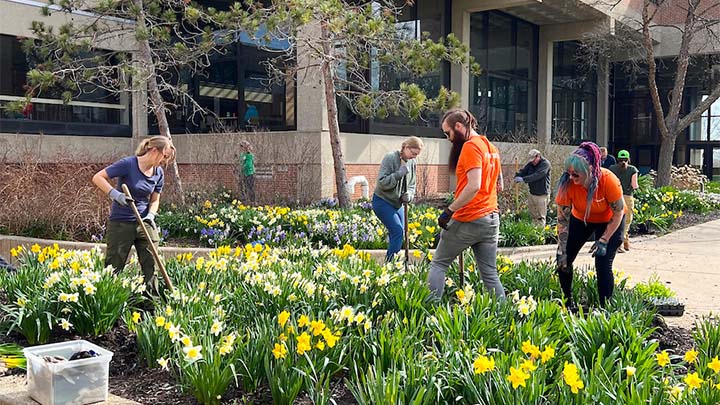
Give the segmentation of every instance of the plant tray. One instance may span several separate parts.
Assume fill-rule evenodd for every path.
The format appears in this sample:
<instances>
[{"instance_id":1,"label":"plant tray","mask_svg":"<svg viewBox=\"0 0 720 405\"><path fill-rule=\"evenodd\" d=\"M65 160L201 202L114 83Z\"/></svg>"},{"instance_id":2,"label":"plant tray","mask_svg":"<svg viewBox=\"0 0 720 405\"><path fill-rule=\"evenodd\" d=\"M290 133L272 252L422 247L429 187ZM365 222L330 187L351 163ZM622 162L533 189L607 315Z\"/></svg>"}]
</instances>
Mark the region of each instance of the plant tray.
<instances>
[{"instance_id":1,"label":"plant tray","mask_svg":"<svg viewBox=\"0 0 720 405\"><path fill-rule=\"evenodd\" d=\"M684 314L685 305L673 297L672 299L653 299L649 300L649 303L654 306L658 314L665 316L676 316L678 317Z\"/></svg>"}]
</instances>

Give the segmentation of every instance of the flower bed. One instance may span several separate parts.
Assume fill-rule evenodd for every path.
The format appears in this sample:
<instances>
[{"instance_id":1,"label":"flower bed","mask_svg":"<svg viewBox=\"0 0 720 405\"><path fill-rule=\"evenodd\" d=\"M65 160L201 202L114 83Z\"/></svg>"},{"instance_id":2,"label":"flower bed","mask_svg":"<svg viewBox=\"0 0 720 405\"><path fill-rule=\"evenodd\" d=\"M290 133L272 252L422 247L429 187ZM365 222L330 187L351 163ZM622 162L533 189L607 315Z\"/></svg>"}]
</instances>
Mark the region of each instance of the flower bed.
<instances>
[{"instance_id":1,"label":"flower bed","mask_svg":"<svg viewBox=\"0 0 720 405\"><path fill-rule=\"evenodd\" d=\"M645 296L626 288L624 276L616 274L616 291L608 310L576 315L565 312L559 304L560 291L553 266L548 263L514 263L500 256L497 267L503 284L511 294L502 302L482 293L482 284L472 265L468 265L465 286L455 286L456 269L450 269L444 301L438 304L430 303L425 282L427 262L403 272L401 263L379 264L351 248L312 250L308 248L278 249L259 244L233 248L222 246L206 259L184 255L167 262L176 290L152 302L153 309L144 311L119 305L125 322L136 335L140 355L148 366L164 369L202 403L218 403L236 382L246 394L268 388L275 404L290 404L303 392L314 403L328 403L332 397L331 385L343 381L358 403L614 403L717 403L720 399L720 324L704 320L695 332L693 349L684 354L662 351L651 337L654 313L644 303ZM36 316L42 323L47 316L51 334L61 330L60 318L71 320L71 331L81 322L68 317L95 311L104 296L97 280L93 294L85 294L88 285L72 278L94 278L99 258L94 252L67 252L47 248L23 250L19 273L2 273L0 280L5 288L5 315L18 331L26 333L15 321L31 302L48 301L48 308ZM594 308L598 302L593 272L579 269L573 291L579 303ZM130 290L138 278L102 273L107 283L122 287L126 279ZM84 299L62 300L63 293ZM76 332L91 335L99 332L95 329ZM140 301L136 286L132 297Z\"/></svg>"},{"instance_id":2,"label":"flower bed","mask_svg":"<svg viewBox=\"0 0 720 405\"><path fill-rule=\"evenodd\" d=\"M273 246L319 246L340 247L348 244L358 249L387 249L387 230L372 211L371 205L366 202L359 202L347 210L333 208L326 203L314 208L293 209L273 206L255 207L246 206L237 201L206 201L202 206L181 210L173 209L161 211L157 219L160 227L167 231L166 237L200 240L203 245L214 247L229 244L261 243ZM519 214L506 214L501 222L501 237L500 246L512 247L554 243L556 232L554 227L539 228L532 225L528 216ZM426 249L433 248L438 231L437 218L442 211L434 207L410 205L408 220L409 240L411 249Z\"/></svg>"}]
</instances>

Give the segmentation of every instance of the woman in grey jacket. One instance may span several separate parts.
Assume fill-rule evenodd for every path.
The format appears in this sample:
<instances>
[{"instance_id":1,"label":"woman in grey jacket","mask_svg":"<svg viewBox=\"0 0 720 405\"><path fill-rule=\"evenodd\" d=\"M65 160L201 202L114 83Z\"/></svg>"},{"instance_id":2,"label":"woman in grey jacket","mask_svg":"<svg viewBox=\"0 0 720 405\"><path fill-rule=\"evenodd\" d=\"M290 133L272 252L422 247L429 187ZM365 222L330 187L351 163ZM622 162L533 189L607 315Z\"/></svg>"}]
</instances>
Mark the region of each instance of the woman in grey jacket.
<instances>
[{"instance_id":1,"label":"woman in grey jacket","mask_svg":"<svg viewBox=\"0 0 720 405\"><path fill-rule=\"evenodd\" d=\"M402 203L409 203L414 197L416 186L416 164L415 159L421 152L424 147L422 140L417 137L409 137L403 142L400 150L387 153L382 160L372 201L373 210L378 217L388 230L389 240L386 258L389 262L402 247L404 232L404 215L402 207Z\"/></svg>"}]
</instances>

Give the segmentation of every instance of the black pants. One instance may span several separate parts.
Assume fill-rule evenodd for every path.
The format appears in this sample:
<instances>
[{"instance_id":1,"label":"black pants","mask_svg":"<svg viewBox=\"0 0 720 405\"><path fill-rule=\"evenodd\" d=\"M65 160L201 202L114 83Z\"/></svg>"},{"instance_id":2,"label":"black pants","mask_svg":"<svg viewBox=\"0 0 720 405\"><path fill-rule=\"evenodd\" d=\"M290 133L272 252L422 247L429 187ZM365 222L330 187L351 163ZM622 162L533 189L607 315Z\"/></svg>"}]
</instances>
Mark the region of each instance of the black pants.
<instances>
[{"instance_id":1,"label":"black pants","mask_svg":"<svg viewBox=\"0 0 720 405\"><path fill-rule=\"evenodd\" d=\"M570 217L568 240L566 250L568 267L567 268L568 272L558 271L559 281L568 306L572 304L572 292L573 270L572 265L583 245L587 242L591 235L595 234L595 240L598 240L606 230L608 223L586 223L572 216ZM601 306L605 306L607 299L611 297L614 289L614 279L612 269L613 262L618 248L623 243L623 230L624 216L622 221L608 242L607 251L606 255L602 256L595 256L595 264L600 302Z\"/></svg>"}]
</instances>

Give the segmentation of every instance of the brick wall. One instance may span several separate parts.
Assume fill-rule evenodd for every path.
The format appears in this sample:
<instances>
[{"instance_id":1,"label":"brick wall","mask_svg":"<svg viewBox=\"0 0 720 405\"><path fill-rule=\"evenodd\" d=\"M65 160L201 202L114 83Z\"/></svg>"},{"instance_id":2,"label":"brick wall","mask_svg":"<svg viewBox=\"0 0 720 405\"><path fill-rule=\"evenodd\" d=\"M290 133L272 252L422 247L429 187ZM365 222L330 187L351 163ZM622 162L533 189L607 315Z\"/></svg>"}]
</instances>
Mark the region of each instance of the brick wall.
<instances>
[{"instance_id":1,"label":"brick wall","mask_svg":"<svg viewBox=\"0 0 720 405\"><path fill-rule=\"evenodd\" d=\"M446 193L449 189L449 174L445 165L418 165L418 180L416 188L416 192L418 197L432 196L441 193ZM376 183L380 164L349 164L345 166L348 179L355 176L364 176L368 181L370 198L372 196ZM357 199L362 197L360 185L356 185L353 193L350 197Z\"/></svg>"},{"instance_id":2,"label":"brick wall","mask_svg":"<svg viewBox=\"0 0 720 405\"><path fill-rule=\"evenodd\" d=\"M687 1L673 0L664 0L657 11L654 21L659 24L684 24L687 13ZM714 6L718 0L701 0L698 10L702 13L704 18L713 19L720 19L720 7ZM641 14L644 2L650 0L629 0L627 4ZM655 11L658 6L651 2L650 9L651 13Z\"/></svg>"}]
</instances>

